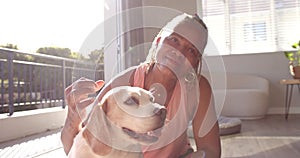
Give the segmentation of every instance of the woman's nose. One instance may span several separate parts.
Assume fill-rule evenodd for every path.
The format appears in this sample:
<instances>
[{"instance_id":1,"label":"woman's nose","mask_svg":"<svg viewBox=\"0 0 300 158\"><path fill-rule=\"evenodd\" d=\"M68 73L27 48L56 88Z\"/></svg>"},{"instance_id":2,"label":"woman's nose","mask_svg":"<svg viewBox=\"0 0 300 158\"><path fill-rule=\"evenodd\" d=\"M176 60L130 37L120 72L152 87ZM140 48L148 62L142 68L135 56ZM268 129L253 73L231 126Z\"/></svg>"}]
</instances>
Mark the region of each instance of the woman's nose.
<instances>
[{"instance_id":1,"label":"woman's nose","mask_svg":"<svg viewBox=\"0 0 300 158\"><path fill-rule=\"evenodd\" d=\"M173 57L176 59L179 59L180 60L184 58L184 55L180 52L182 51L176 50L172 50Z\"/></svg>"}]
</instances>

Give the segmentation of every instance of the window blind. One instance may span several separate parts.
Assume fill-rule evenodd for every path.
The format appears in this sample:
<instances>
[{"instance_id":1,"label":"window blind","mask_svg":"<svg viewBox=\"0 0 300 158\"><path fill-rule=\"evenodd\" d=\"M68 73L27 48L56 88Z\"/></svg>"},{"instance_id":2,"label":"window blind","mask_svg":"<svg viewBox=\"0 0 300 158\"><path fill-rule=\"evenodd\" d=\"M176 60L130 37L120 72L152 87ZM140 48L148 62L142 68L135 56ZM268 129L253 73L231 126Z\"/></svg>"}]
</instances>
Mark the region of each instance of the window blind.
<instances>
[{"instance_id":1,"label":"window blind","mask_svg":"<svg viewBox=\"0 0 300 158\"><path fill-rule=\"evenodd\" d=\"M217 48L217 53L222 55L227 54L234 54L257 53L271 52L288 50L292 50L292 44L300 40L300 0L271 0L267 1L257 0L202 0L202 7L200 10L204 20L208 27L209 32L209 36L214 44ZM216 52L211 52L212 54L216 54ZM206 52L210 53L209 50Z\"/></svg>"}]
</instances>

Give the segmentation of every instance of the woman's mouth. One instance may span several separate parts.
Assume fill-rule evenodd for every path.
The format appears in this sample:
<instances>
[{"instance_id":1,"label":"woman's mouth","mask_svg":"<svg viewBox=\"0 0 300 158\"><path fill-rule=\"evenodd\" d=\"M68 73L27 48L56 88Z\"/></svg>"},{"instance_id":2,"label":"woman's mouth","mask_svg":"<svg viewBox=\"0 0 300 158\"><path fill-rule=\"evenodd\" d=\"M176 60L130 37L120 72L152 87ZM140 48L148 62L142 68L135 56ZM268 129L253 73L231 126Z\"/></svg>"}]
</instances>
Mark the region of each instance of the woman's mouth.
<instances>
[{"instance_id":1,"label":"woman's mouth","mask_svg":"<svg viewBox=\"0 0 300 158\"><path fill-rule=\"evenodd\" d=\"M174 57L168 55L166 56L165 56L168 62L169 62L174 65L180 65L180 61L175 59L174 58Z\"/></svg>"}]
</instances>

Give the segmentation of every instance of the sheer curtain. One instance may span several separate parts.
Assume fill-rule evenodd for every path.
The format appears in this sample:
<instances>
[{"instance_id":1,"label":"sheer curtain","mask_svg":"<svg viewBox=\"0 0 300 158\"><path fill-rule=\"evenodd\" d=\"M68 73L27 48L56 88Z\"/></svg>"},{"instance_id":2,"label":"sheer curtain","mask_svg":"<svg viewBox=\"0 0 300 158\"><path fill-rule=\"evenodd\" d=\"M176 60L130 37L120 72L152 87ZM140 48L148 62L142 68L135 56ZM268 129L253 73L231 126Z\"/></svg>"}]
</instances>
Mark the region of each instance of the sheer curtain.
<instances>
[{"instance_id":1,"label":"sheer curtain","mask_svg":"<svg viewBox=\"0 0 300 158\"><path fill-rule=\"evenodd\" d=\"M300 0L271 0L267 1L257 0L201 0L202 6L199 11L202 15L205 22L208 26L209 30L209 35L217 49L219 54L223 55L227 54L262 53L288 50L292 50L291 45L292 44L300 40Z\"/></svg>"}]
</instances>

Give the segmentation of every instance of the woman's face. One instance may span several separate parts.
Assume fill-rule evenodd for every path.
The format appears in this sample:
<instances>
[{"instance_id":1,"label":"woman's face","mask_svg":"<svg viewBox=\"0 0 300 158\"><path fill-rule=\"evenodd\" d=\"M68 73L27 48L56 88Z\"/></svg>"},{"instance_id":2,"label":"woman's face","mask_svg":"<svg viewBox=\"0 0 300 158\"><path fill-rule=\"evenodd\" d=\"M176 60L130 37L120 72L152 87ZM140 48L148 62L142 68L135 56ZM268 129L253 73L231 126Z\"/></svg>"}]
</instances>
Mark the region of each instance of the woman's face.
<instances>
[{"instance_id":1,"label":"woman's face","mask_svg":"<svg viewBox=\"0 0 300 158\"><path fill-rule=\"evenodd\" d=\"M186 39L174 32L173 33L163 39L162 43L159 46L157 56L157 62L164 66L168 67L170 69L176 73L182 74L193 68L195 70L197 69L198 65L201 60L201 55L196 47L190 42Z\"/></svg>"}]
</instances>

